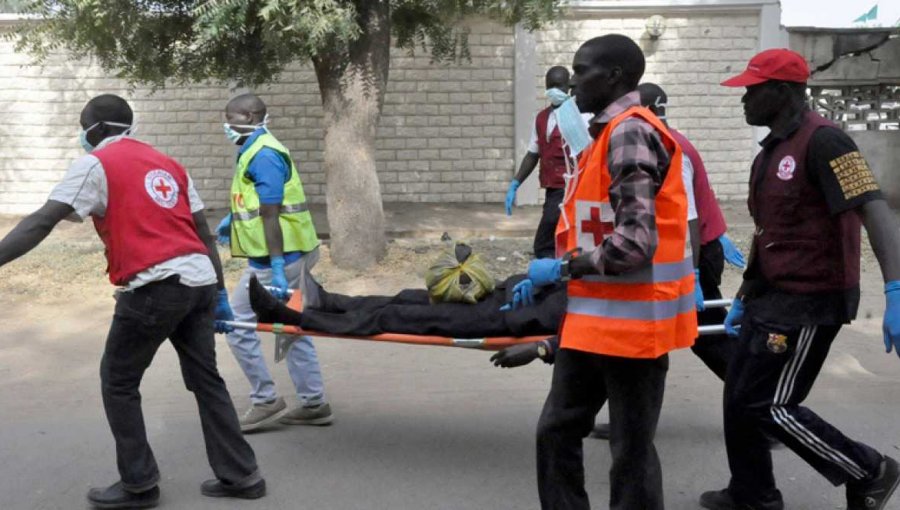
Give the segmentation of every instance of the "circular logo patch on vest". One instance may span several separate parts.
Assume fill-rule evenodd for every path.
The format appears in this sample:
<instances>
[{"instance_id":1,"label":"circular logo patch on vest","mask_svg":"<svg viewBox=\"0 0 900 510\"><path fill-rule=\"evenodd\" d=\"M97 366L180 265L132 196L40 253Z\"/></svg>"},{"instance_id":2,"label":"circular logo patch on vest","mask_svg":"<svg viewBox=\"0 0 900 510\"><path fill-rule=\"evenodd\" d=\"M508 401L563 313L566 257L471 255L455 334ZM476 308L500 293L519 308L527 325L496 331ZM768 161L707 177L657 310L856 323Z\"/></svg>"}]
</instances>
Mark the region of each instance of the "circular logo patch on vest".
<instances>
[{"instance_id":1,"label":"circular logo patch on vest","mask_svg":"<svg viewBox=\"0 0 900 510\"><path fill-rule=\"evenodd\" d=\"M162 207L169 209L173 208L177 204L179 188L175 178L167 171L160 169L149 171L145 177L145 190L152 199L156 203Z\"/></svg>"},{"instance_id":2,"label":"circular logo patch on vest","mask_svg":"<svg viewBox=\"0 0 900 510\"><path fill-rule=\"evenodd\" d=\"M778 165L777 177L785 181L789 180L793 178L796 167L796 162L792 155L788 155L781 159Z\"/></svg>"}]
</instances>

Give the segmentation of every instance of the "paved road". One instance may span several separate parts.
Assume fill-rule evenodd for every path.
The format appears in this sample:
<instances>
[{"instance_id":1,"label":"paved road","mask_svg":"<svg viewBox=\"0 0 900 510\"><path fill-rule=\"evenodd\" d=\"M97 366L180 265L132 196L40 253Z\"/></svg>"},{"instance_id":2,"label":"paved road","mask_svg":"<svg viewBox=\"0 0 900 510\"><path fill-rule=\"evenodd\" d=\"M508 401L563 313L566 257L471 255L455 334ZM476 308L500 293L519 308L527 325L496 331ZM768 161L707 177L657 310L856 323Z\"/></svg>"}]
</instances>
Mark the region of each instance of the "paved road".
<instances>
[{"instance_id":1,"label":"paved road","mask_svg":"<svg viewBox=\"0 0 900 510\"><path fill-rule=\"evenodd\" d=\"M494 509L536 509L533 432L549 380L550 368L541 364L510 371L490 367L486 353L453 349L386 345L349 341L320 340L320 351L337 422L328 428L286 427L250 437L270 487L269 497L253 503L208 500L199 494L199 483L210 475L193 401L181 383L174 351L166 345L148 374L144 386L144 406L148 428L162 471L163 504L170 509L291 508L351 510ZM87 487L115 480L113 445L102 414L97 375L98 360L110 311L106 301L92 305L76 305L42 321L23 321L40 311L25 305L9 305L0 312L0 323L6 325L0 351L0 509L83 509ZM668 509L694 509L700 491L722 487L727 481L720 415L720 383L688 352L675 354L657 443L663 460ZM883 354L877 319L845 330L837 343L828 366L810 400L814 408L853 435L899 457L900 359ZM789 452L776 452L778 475L790 509L816 510L842 508L842 490L830 486ZM608 451L604 442L589 441L585 447L590 493L596 508L602 508L608 494ZM246 404L246 385L224 342L219 342L220 367L240 406ZM281 389L291 387L283 367L274 368Z\"/></svg>"}]
</instances>

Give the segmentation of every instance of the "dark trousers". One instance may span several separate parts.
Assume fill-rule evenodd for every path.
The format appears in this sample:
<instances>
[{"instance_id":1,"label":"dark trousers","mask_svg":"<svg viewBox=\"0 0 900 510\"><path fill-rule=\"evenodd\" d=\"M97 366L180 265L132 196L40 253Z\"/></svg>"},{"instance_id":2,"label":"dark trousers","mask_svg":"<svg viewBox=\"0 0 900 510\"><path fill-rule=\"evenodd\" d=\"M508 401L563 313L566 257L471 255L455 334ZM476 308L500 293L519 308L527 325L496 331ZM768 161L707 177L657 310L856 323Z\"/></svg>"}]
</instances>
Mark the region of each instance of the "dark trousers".
<instances>
[{"instance_id":1,"label":"dark trousers","mask_svg":"<svg viewBox=\"0 0 900 510\"><path fill-rule=\"evenodd\" d=\"M582 441L592 429L596 415L605 401L609 399L610 425L610 447L612 455L610 510L660 510L664 508L661 467L653 441L662 404L668 363L668 355L655 359L632 359L593 354L562 348L556 355L551 388L539 421L537 433L537 463L538 487L542 510L590 509L590 505L585 488Z\"/></svg>"},{"instance_id":2,"label":"dark trousers","mask_svg":"<svg viewBox=\"0 0 900 510\"><path fill-rule=\"evenodd\" d=\"M715 373L720 379L725 380L728 364L736 347L736 341L724 334L698 336L692 349L693 353L699 357L709 369ZM699 268L701 286L705 300L721 299L722 295L719 288L724 267L724 256L722 246L717 239L700 247ZM727 314L725 308L712 308L698 312L698 324L703 325L722 325Z\"/></svg>"},{"instance_id":3,"label":"dark trousers","mask_svg":"<svg viewBox=\"0 0 900 510\"><path fill-rule=\"evenodd\" d=\"M150 489L160 481L158 467L146 436L139 388L143 375L163 341L170 339L179 357L183 379L188 390L194 393L198 406L208 459L215 476L224 482L240 487L252 485L260 479L254 453L242 435L231 398L216 366L214 338L214 306L216 290L214 286L190 287L179 284L176 276L119 294L100 369L103 403L116 446L118 468L124 487L134 492Z\"/></svg>"},{"instance_id":4,"label":"dark trousers","mask_svg":"<svg viewBox=\"0 0 900 510\"><path fill-rule=\"evenodd\" d=\"M542 216L535 235L533 247L535 258L554 258L556 255L555 244L555 233L560 213L559 207L564 197L565 190L561 188L547 188L545 191L545 200L543 205Z\"/></svg>"},{"instance_id":5,"label":"dark trousers","mask_svg":"<svg viewBox=\"0 0 900 510\"><path fill-rule=\"evenodd\" d=\"M800 405L807 396L818 375L840 326L816 326L796 327L765 324L754 320L749 311L743 320L738 346L728 370L725 387L724 425L728 458L732 476L729 489L734 498L749 505L761 505L781 498L776 486L767 435L777 438L835 485L872 476L877 472L882 456L870 447L852 440L807 408Z\"/></svg>"}]
</instances>

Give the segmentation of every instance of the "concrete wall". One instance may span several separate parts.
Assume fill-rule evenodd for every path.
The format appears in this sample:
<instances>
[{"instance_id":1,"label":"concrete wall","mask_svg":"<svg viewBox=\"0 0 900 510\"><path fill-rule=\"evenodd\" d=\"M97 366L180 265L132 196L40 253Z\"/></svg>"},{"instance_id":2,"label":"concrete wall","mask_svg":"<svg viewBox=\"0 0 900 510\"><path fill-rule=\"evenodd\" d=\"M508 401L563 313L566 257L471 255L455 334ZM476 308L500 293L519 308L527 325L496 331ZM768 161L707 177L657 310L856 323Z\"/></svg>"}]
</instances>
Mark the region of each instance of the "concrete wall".
<instances>
[{"instance_id":1,"label":"concrete wall","mask_svg":"<svg viewBox=\"0 0 900 510\"><path fill-rule=\"evenodd\" d=\"M665 1L602 0L583 3L591 8L569 10L568 18L534 34L488 22L471 22L471 61L456 65L433 65L426 53L393 49L389 85L377 140L377 163L384 201L455 202L502 202L508 180L513 175L537 111L543 106L543 75L548 65L570 65L574 50L587 38L610 32L623 32L639 41L648 55L647 79L660 83L669 90L671 123L686 133L703 152L715 190L724 199L745 197L747 169L755 149L753 132L742 123L738 91L718 87L721 79L742 69L750 56L760 48L777 45L777 2L773 0L686 0L676 5ZM84 103L96 93L115 92L129 99L135 109L141 137L182 161L191 173L208 207L224 207L235 153L221 131L221 109L233 92L217 84L168 87L155 93L141 86L133 90L90 63L58 54L42 68L30 65L28 57L14 53L12 42L0 38L0 136L6 143L0 154L0 213L27 213L42 203L71 160L79 155L77 117ZM300 63L287 70L275 84L257 90L269 104L272 131L293 151L310 201L324 203L324 185L320 96L311 67ZM644 21L652 14L665 14L669 27L658 41L650 41L644 33ZM521 203L533 202L538 196L531 181L520 194ZM0 20L1 32L15 22Z\"/></svg>"},{"instance_id":2,"label":"concrete wall","mask_svg":"<svg viewBox=\"0 0 900 510\"><path fill-rule=\"evenodd\" d=\"M897 170L897 163L900 159L900 131L854 131L849 133L854 140L873 171L886 198L893 209L900 209L900 174Z\"/></svg>"}]
</instances>

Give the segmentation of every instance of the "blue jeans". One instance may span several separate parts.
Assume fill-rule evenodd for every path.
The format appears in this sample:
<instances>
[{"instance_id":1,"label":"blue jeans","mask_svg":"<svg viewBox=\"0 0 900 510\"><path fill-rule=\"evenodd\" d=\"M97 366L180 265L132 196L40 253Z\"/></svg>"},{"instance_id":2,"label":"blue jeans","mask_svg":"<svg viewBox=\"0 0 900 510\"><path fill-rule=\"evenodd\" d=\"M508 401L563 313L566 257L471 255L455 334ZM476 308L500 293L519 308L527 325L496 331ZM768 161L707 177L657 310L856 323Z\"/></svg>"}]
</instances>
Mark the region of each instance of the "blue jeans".
<instances>
[{"instance_id":1,"label":"blue jeans","mask_svg":"<svg viewBox=\"0 0 900 510\"><path fill-rule=\"evenodd\" d=\"M260 338L254 330L236 330L227 334L227 340L234 355L251 385L250 399L255 404L269 402L277 398L278 394L264 358ZM295 387L297 397L302 406L316 406L325 402L321 371L316 351L310 336L296 337L286 356L287 368ZM230 301L236 321L256 322L256 316L250 305L248 285L251 276L256 275L261 284L268 285L272 277L271 269L259 269L248 266L230 297ZM290 288L304 291L308 286L309 272L318 260L319 252L317 248L284 268ZM310 293L304 292L304 302Z\"/></svg>"}]
</instances>

